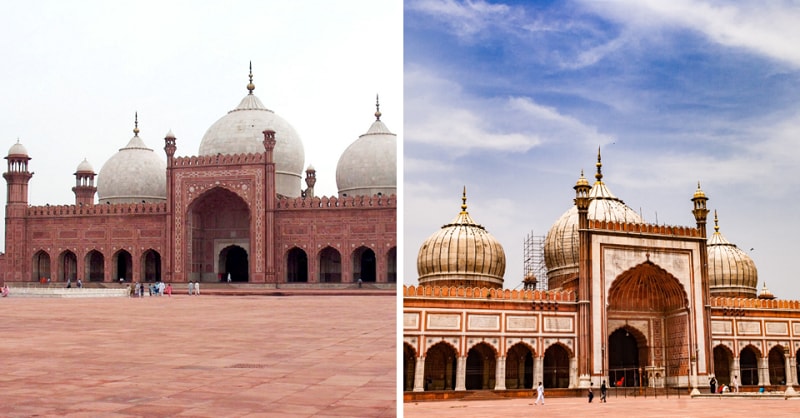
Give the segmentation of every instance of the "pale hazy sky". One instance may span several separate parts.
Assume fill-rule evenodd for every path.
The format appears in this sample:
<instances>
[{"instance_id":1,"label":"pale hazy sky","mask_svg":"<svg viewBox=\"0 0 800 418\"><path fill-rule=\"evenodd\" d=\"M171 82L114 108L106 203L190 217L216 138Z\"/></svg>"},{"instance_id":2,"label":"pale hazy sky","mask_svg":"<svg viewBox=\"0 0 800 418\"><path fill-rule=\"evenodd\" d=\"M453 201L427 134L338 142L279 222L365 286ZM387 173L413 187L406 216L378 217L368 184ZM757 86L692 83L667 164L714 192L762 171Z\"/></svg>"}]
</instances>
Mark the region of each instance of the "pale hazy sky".
<instances>
[{"instance_id":1,"label":"pale hazy sky","mask_svg":"<svg viewBox=\"0 0 800 418\"><path fill-rule=\"evenodd\" d=\"M329 1L159 1L37 1L0 3L0 93L0 146L4 154L19 139L32 157L29 168L35 173L30 183L30 204L74 204L75 169L86 157L96 171L133 137L134 113L138 111L140 138L165 161L163 136L171 129L177 138L177 156L197 155L203 133L217 120L236 107L247 93L248 65L252 61L256 96L270 109L294 126L305 146L305 167L312 164L317 171L316 195L336 195L335 168L342 151L369 128L374 119L376 93L380 95L381 120L401 138L402 129L402 2L361 0Z\"/></svg>"},{"instance_id":2,"label":"pale hazy sky","mask_svg":"<svg viewBox=\"0 0 800 418\"><path fill-rule=\"evenodd\" d=\"M470 214L503 244L507 258L505 288L518 288L522 279L524 238L530 233L544 236L555 221L573 204L575 183L583 169L592 183L598 146L603 146L603 179L612 192L651 223L695 226L691 199L699 180L713 210L718 210L721 234L753 257L759 272L759 290L764 282L781 299L800 299L800 282L794 268L799 223L794 219L800 200L800 182L796 173L800 158L800 24L800 6L793 2L697 1L558 1L408 0L405 7L404 251L405 284L416 283L415 257L422 242L458 214L462 189L466 185ZM713 233L713 211L708 228Z\"/></svg>"}]
</instances>

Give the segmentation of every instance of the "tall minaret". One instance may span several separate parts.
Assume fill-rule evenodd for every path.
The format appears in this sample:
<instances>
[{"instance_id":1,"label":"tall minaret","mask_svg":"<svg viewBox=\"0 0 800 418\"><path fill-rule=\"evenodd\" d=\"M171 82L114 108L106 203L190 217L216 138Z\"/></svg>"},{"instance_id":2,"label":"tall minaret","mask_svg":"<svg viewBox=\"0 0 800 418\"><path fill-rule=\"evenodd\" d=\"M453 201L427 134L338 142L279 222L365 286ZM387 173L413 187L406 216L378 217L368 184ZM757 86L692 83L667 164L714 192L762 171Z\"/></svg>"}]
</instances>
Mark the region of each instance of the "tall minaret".
<instances>
[{"instance_id":1,"label":"tall minaret","mask_svg":"<svg viewBox=\"0 0 800 418\"><path fill-rule=\"evenodd\" d=\"M693 207L692 212L696 220L697 226L701 237L699 258L702 287L703 306L703 310L697 309L699 315L702 311L705 330L711 330L710 288L708 270L707 232L706 227L707 216L709 212L707 205L708 199L700 187L700 182L698 181L697 189L692 197ZM705 338L701 339L698 335L696 345L704 344L706 372L709 376L714 374L713 344L711 332L706 332ZM696 346L695 354L691 356L695 363L701 359L694 358L698 351ZM696 387L693 392L697 390Z\"/></svg>"},{"instance_id":2,"label":"tall minaret","mask_svg":"<svg viewBox=\"0 0 800 418\"><path fill-rule=\"evenodd\" d=\"M8 162L7 172L2 173L7 182L7 197L5 227L5 240L6 264L3 269L2 276L6 282L24 280L28 277L24 274L28 260L26 256L24 243L26 234L25 225L25 218L28 205L28 184L33 174L28 169L28 163L31 159L28 155L27 150L18 141L9 150L8 154L5 158Z\"/></svg>"},{"instance_id":3,"label":"tall minaret","mask_svg":"<svg viewBox=\"0 0 800 418\"><path fill-rule=\"evenodd\" d=\"M96 187L94 181L96 174L87 159L84 159L79 165L74 174L76 178L76 185L71 189L75 194L75 204L78 206L86 206L94 204L94 199L97 188Z\"/></svg>"},{"instance_id":4,"label":"tall minaret","mask_svg":"<svg viewBox=\"0 0 800 418\"><path fill-rule=\"evenodd\" d=\"M700 230L701 235L703 238L707 238L706 227L707 216L709 212L707 208L707 203L708 199L700 187L700 183L698 180L698 186L692 198L693 206L692 212L696 220L698 230Z\"/></svg>"},{"instance_id":5,"label":"tall minaret","mask_svg":"<svg viewBox=\"0 0 800 418\"><path fill-rule=\"evenodd\" d=\"M581 175L574 187L576 195L574 202L577 208L578 214L579 248L578 305L578 323L577 327L578 335L578 378L580 387L588 387L591 374L592 355L591 310L591 278L590 271L591 267L590 236L588 218L588 211L591 200L589 196L591 188L582 171ZM600 157L599 150L596 176L598 183L602 180Z\"/></svg>"}]
</instances>

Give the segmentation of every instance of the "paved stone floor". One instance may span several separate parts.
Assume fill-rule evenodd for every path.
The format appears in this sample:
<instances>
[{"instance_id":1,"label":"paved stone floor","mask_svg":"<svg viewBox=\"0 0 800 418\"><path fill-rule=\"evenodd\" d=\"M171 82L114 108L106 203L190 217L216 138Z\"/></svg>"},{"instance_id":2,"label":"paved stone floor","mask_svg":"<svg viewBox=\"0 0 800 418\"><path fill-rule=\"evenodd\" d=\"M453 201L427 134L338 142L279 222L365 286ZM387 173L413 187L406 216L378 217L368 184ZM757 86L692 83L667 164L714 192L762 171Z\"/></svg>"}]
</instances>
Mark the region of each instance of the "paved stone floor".
<instances>
[{"instance_id":1,"label":"paved stone floor","mask_svg":"<svg viewBox=\"0 0 800 418\"><path fill-rule=\"evenodd\" d=\"M81 299L32 299L8 297L0 299L0 417L383 417L396 416L396 304L394 296L201 296L175 295L168 297Z\"/></svg>"},{"instance_id":2,"label":"paved stone floor","mask_svg":"<svg viewBox=\"0 0 800 418\"><path fill-rule=\"evenodd\" d=\"M800 400L767 399L721 398L710 398L696 399L672 396L668 398L609 398L608 403L599 403L596 398L590 405L585 398L556 398L546 399L545 405L533 405L533 399L518 399L475 401L448 401L412 402L403 404L404 418L425 417L450 418L523 417L528 418L538 416L553 418L626 417L644 418L649 417L667 418L704 417L724 418L733 417L800 417Z\"/></svg>"}]
</instances>

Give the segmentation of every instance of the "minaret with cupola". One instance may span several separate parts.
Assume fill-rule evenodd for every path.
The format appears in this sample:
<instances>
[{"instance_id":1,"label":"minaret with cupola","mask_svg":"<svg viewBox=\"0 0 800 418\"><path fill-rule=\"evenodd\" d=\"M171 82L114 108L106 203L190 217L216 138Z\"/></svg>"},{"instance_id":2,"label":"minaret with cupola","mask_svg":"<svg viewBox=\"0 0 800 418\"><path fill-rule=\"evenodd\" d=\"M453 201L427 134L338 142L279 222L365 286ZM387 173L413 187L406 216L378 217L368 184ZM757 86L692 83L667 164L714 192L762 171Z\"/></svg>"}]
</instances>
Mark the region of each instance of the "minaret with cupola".
<instances>
[{"instance_id":1,"label":"minaret with cupola","mask_svg":"<svg viewBox=\"0 0 800 418\"><path fill-rule=\"evenodd\" d=\"M96 174L87 159L84 159L79 165L74 174L76 178L76 185L71 189L75 194L75 204L78 206L84 206L93 205L96 191L97 189L94 182Z\"/></svg>"},{"instance_id":2,"label":"minaret with cupola","mask_svg":"<svg viewBox=\"0 0 800 418\"><path fill-rule=\"evenodd\" d=\"M29 278L23 276L25 258L26 226L25 218L28 205L28 185L33 173L28 170L28 163L31 159L26 149L18 140L9 150L8 154L5 158L7 162L7 171L3 175L7 182L7 195L5 229L6 268L2 275L5 282L25 280Z\"/></svg>"}]
</instances>

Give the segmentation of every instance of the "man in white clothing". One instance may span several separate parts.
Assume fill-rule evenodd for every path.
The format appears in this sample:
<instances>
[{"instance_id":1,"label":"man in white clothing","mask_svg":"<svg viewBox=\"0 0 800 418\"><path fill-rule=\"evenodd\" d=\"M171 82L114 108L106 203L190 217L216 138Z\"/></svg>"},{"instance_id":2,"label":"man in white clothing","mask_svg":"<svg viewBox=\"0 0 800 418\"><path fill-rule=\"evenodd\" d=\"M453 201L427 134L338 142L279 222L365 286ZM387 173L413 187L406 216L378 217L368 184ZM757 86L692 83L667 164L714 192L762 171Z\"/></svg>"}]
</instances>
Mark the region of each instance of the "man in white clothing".
<instances>
[{"instance_id":1,"label":"man in white clothing","mask_svg":"<svg viewBox=\"0 0 800 418\"><path fill-rule=\"evenodd\" d=\"M544 389L541 381L539 384L537 388L537 398L533 405L535 405L539 403L540 400L543 406L544 404Z\"/></svg>"}]
</instances>

